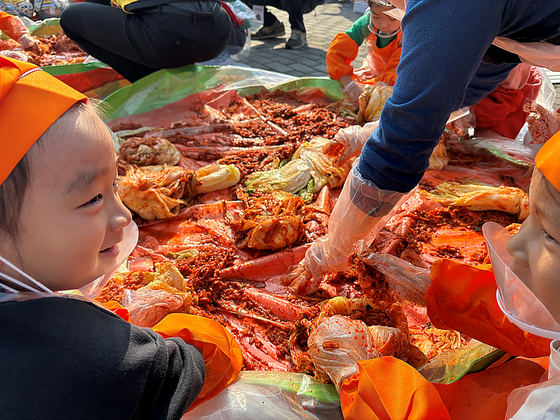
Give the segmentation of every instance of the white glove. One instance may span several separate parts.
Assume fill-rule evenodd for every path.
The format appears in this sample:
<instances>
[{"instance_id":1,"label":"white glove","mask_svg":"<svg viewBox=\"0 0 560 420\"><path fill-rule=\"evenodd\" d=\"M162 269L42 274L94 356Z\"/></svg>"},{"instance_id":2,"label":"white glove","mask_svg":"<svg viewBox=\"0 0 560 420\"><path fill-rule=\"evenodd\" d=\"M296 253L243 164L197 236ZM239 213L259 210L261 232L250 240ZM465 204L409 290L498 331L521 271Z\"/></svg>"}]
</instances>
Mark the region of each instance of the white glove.
<instances>
[{"instance_id":1,"label":"white glove","mask_svg":"<svg viewBox=\"0 0 560 420\"><path fill-rule=\"evenodd\" d=\"M24 54L22 52L11 50L2 50L1 52L0 50L0 55L10 58L15 59L22 61L28 61L28 57Z\"/></svg>"},{"instance_id":2,"label":"white glove","mask_svg":"<svg viewBox=\"0 0 560 420\"><path fill-rule=\"evenodd\" d=\"M28 33L24 33L18 40L24 50L29 51L29 50L34 51L36 51L38 46L40 42L36 37L34 37Z\"/></svg>"},{"instance_id":3,"label":"white glove","mask_svg":"<svg viewBox=\"0 0 560 420\"><path fill-rule=\"evenodd\" d=\"M350 81L350 82L346 84L342 92L345 93L348 98L351 102L357 106L359 102L359 98L362 93L363 93L364 89L364 87L360 84L353 81Z\"/></svg>"},{"instance_id":4,"label":"white glove","mask_svg":"<svg viewBox=\"0 0 560 420\"><path fill-rule=\"evenodd\" d=\"M363 179L356 169L358 160L356 160L330 217L328 227L328 234L314 242L307 251L305 256L296 269L289 274L287 279L291 280L290 289L295 294L310 294L316 291L324 273L342 271L348 268L347 261L353 250L354 243L360 240L370 243L384 226L386 222L400 206L409 194L402 193L380 189L373 184Z\"/></svg>"},{"instance_id":5,"label":"white glove","mask_svg":"<svg viewBox=\"0 0 560 420\"><path fill-rule=\"evenodd\" d=\"M360 360L366 360L382 356L374 347L374 339L366 324L362 321L338 315L324 319L313 333L308 337L308 353L316 369L327 374L333 382L339 392L343 380L350 377L359 371L357 363Z\"/></svg>"},{"instance_id":6,"label":"white glove","mask_svg":"<svg viewBox=\"0 0 560 420\"><path fill-rule=\"evenodd\" d=\"M333 160L337 166L341 166L351 158L360 155L362 149L365 143L378 126L379 121L367 123L363 126L357 125L350 126L339 130L336 136L323 147L323 153Z\"/></svg>"}]
</instances>

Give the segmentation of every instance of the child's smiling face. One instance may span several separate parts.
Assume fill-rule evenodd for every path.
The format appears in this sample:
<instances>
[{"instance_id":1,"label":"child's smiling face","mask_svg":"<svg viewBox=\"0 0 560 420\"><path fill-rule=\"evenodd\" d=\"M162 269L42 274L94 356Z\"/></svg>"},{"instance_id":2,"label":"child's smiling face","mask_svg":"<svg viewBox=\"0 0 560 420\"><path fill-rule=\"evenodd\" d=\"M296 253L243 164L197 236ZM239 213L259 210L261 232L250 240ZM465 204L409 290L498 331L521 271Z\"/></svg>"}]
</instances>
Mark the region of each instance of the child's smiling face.
<instances>
[{"instance_id":1,"label":"child's smiling face","mask_svg":"<svg viewBox=\"0 0 560 420\"><path fill-rule=\"evenodd\" d=\"M527 286L546 307L560 324L560 192L555 189L538 170L535 170L530 187L530 215L523 224L521 230L507 242L507 250L514 258L512 270Z\"/></svg>"},{"instance_id":2,"label":"child's smiling face","mask_svg":"<svg viewBox=\"0 0 560 420\"><path fill-rule=\"evenodd\" d=\"M74 110L63 115L28 153L30 165L30 179L24 198L18 224L18 236L14 242L3 240L0 246L0 253L19 266L27 273L53 290L75 289L81 287L106 273L114 266L118 252L117 243L123 239L123 229L131 220L130 212L124 207L116 193L117 159L109 131L98 117L89 112Z\"/></svg>"}]
</instances>

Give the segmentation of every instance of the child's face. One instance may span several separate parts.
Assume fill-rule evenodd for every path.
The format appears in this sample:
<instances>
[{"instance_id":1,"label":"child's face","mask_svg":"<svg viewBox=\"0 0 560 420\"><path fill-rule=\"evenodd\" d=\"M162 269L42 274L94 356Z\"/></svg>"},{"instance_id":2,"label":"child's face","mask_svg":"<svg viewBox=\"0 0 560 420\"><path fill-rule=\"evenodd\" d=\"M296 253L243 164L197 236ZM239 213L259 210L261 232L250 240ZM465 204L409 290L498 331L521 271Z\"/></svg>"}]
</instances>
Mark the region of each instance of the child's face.
<instances>
[{"instance_id":1,"label":"child's face","mask_svg":"<svg viewBox=\"0 0 560 420\"><path fill-rule=\"evenodd\" d=\"M507 241L507 250L514 258L512 270L529 288L546 307L556 320L560 322L560 194L546 179L539 171L535 170L530 189L530 215L524 222L520 231Z\"/></svg>"},{"instance_id":2,"label":"child's face","mask_svg":"<svg viewBox=\"0 0 560 420\"><path fill-rule=\"evenodd\" d=\"M53 290L61 290L79 288L103 275L114 266L118 252L117 243L123 239L123 229L131 220L130 212L124 207L116 193L114 184L117 174L117 161L110 134L99 118L77 112L62 116L65 125L59 136L51 135L28 152L30 164L30 178L20 214L18 238L10 247L2 240L0 252L12 262L17 262L24 271Z\"/></svg>"},{"instance_id":3,"label":"child's face","mask_svg":"<svg viewBox=\"0 0 560 420\"><path fill-rule=\"evenodd\" d=\"M374 27L376 29L383 33L392 33L399 30L401 22L389 16L384 13L386 11L392 10L392 7L388 7L372 4L370 6L371 20Z\"/></svg>"}]
</instances>

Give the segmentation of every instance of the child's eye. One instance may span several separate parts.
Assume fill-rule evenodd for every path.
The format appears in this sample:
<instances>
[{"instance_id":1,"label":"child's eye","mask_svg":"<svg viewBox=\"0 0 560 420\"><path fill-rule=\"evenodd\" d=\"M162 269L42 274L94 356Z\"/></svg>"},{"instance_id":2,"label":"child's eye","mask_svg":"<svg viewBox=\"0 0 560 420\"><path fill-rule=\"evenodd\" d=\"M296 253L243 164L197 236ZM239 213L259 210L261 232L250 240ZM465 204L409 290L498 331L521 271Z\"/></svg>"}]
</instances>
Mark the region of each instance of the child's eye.
<instances>
[{"instance_id":1,"label":"child's eye","mask_svg":"<svg viewBox=\"0 0 560 420\"><path fill-rule=\"evenodd\" d=\"M103 199L103 195L101 194L99 194L87 202L80 206L81 207L86 207L94 205L101 201Z\"/></svg>"},{"instance_id":2,"label":"child's eye","mask_svg":"<svg viewBox=\"0 0 560 420\"><path fill-rule=\"evenodd\" d=\"M118 178L116 178L113 182L113 190L116 192L118 188Z\"/></svg>"},{"instance_id":3,"label":"child's eye","mask_svg":"<svg viewBox=\"0 0 560 420\"><path fill-rule=\"evenodd\" d=\"M546 240L556 243L558 243L558 241L545 231L543 230L544 235Z\"/></svg>"}]
</instances>

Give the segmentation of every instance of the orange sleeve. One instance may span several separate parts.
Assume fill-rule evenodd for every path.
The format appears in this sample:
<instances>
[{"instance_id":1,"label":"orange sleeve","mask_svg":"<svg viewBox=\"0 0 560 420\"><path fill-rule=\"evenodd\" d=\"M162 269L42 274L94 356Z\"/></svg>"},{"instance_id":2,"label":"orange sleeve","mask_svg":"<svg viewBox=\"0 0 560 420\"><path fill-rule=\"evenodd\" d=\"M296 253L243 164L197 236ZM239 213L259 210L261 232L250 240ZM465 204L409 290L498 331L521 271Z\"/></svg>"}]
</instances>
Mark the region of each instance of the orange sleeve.
<instances>
[{"instance_id":1,"label":"orange sleeve","mask_svg":"<svg viewBox=\"0 0 560 420\"><path fill-rule=\"evenodd\" d=\"M328 73L331 78L338 81L342 76L347 75L351 76L353 73L353 67L349 64L357 57L358 53L359 47L353 39L345 33L338 33L332 41L326 54L326 61Z\"/></svg>"},{"instance_id":2,"label":"orange sleeve","mask_svg":"<svg viewBox=\"0 0 560 420\"><path fill-rule=\"evenodd\" d=\"M163 338L176 337L182 338L185 342L194 346L202 353L205 363L205 378L203 387L197 398L190 407L189 411L203 402L212 398L235 380L240 373L243 361L241 350L230 334L222 325L208 318L180 313L168 314L162 321L153 327L154 331L160 334ZM127 310L117 302L111 301L102 305L129 323L130 319Z\"/></svg>"},{"instance_id":3,"label":"orange sleeve","mask_svg":"<svg viewBox=\"0 0 560 420\"><path fill-rule=\"evenodd\" d=\"M0 12L0 30L5 34L11 38L17 41L24 33L28 33L27 29L20 19L5 12Z\"/></svg>"},{"instance_id":4,"label":"orange sleeve","mask_svg":"<svg viewBox=\"0 0 560 420\"><path fill-rule=\"evenodd\" d=\"M438 392L447 409L450 416L453 420L471 420L475 419L494 420L504 420L507 408L507 398L511 391L522 386L538 383L548 367L548 357L529 360L519 357L499 365L480 372L469 374L451 384L432 384Z\"/></svg>"},{"instance_id":5,"label":"orange sleeve","mask_svg":"<svg viewBox=\"0 0 560 420\"><path fill-rule=\"evenodd\" d=\"M426 293L428 316L436 328L453 329L485 343L501 349L513 355L529 357L538 357L550 355L549 345L551 340L525 332L509 321L499 308L496 298L497 285L492 271L485 267L476 267L444 259L434 263L431 272L432 283Z\"/></svg>"},{"instance_id":6,"label":"orange sleeve","mask_svg":"<svg viewBox=\"0 0 560 420\"><path fill-rule=\"evenodd\" d=\"M490 128L508 138L514 139L518 135L526 120L527 114L522 108L527 98L534 100L538 94L542 82L537 71L532 71L526 84L520 89L507 89L499 86L487 96L471 107L471 111L476 117L476 126L482 128Z\"/></svg>"},{"instance_id":7,"label":"orange sleeve","mask_svg":"<svg viewBox=\"0 0 560 420\"><path fill-rule=\"evenodd\" d=\"M415 369L406 363L398 359L390 357L383 357L377 359L358 361L359 373L343 381L340 392L341 406L345 420L424 420L449 420L450 416L440 396L434 386L430 383Z\"/></svg>"},{"instance_id":8,"label":"orange sleeve","mask_svg":"<svg viewBox=\"0 0 560 420\"><path fill-rule=\"evenodd\" d=\"M393 86L395 85L397 78L397 68L400 62L402 50L402 31L398 34L397 38L384 48L381 49L375 46L374 51L383 61L385 64L381 75L375 78L372 82L383 82Z\"/></svg>"},{"instance_id":9,"label":"orange sleeve","mask_svg":"<svg viewBox=\"0 0 560 420\"><path fill-rule=\"evenodd\" d=\"M179 313L168 314L164 319L154 326L153 330L165 338L172 337L178 337L197 348L202 353L205 363L205 378L203 387L199 395L189 409L189 411L203 402L212 398L235 380L240 373L243 361L241 350L230 334L222 325L210 319L198 316Z\"/></svg>"}]
</instances>

